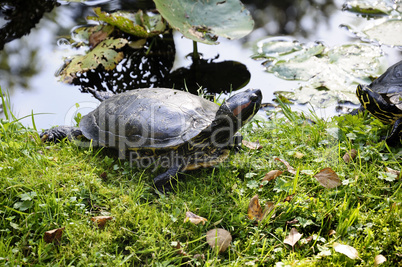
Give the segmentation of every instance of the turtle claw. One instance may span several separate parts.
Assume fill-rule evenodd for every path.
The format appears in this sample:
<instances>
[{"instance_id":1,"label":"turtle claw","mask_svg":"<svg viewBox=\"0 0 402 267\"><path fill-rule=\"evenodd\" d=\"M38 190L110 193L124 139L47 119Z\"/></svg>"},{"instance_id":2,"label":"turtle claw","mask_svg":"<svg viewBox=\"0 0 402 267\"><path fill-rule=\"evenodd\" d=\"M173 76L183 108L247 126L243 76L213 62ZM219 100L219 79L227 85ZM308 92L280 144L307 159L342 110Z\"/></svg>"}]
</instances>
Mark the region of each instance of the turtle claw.
<instances>
[{"instance_id":1,"label":"turtle claw","mask_svg":"<svg viewBox=\"0 0 402 267\"><path fill-rule=\"evenodd\" d=\"M44 142L48 141L56 143L61 141L66 138L70 140L74 139L81 135L82 135L82 131L75 127L65 126L60 126L58 127L54 127L50 129L43 131L40 135L41 140Z\"/></svg>"}]
</instances>

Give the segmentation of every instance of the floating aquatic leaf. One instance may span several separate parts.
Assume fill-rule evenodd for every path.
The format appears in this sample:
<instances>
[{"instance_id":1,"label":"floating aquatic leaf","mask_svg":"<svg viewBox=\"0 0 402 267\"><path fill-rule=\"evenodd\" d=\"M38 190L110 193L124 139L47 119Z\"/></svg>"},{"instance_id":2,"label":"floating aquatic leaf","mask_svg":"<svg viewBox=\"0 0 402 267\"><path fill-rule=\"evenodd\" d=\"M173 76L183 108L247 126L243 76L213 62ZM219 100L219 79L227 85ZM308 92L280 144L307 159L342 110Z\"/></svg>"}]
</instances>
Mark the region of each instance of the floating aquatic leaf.
<instances>
[{"instance_id":1,"label":"floating aquatic leaf","mask_svg":"<svg viewBox=\"0 0 402 267\"><path fill-rule=\"evenodd\" d=\"M123 53L116 50L124 46L128 43L127 39L119 38L117 39L107 39L98 44L94 49L90 51L85 55L79 55L75 56L72 60L66 63L58 74L63 82L70 83L75 78L77 73L81 73L93 69L95 69L100 66L103 66L105 70L110 70L114 68L123 58Z\"/></svg>"},{"instance_id":2,"label":"floating aquatic leaf","mask_svg":"<svg viewBox=\"0 0 402 267\"><path fill-rule=\"evenodd\" d=\"M295 99L300 103L305 103L309 102L315 106L324 107L328 106L337 102L350 102L358 104L359 102L355 94L357 85L365 82L369 82L369 78L378 76L383 70L380 60L383 56L382 50L377 46L365 44L351 44L333 47L327 47L321 43L307 44L297 44L298 49L289 49L287 53L273 53L269 50L262 49L267 42L271 48L277 42L279 46L290 47L295 47L294 41L289 40L287 46L285 41L276 39L267 39L257 44L258 55L253 56L257 58L266 58L270 61L265 63L266 70L283 79L292 80L300 80L307 81L294 91L290 98Z\"/></svg>"},{"instance_id":3,"label":"floating aquatic leaf","mask_svg":"<svg viewBox=\"0 0 402 267\"><path fill-rule=\"evenodd\" d=\"M218 228L210 230L206 234L206 238L207 242L213 250L216 246L219 248L219 253L221 253L225 251L229 246L232 240L232 238L231 234L227 230L219 228Z\"/></svg>"},{"instance_id":4,"label":"floating aquatic leaf","mask_svg":"<svg viewBox=\"0 0 402 267\"><path fill-rule=\"evenodd\" d=\"M257 46L257 54L255 57L259 58L258 57L258 55L264 55L266 57L272 56L273 57L281 56L301 50L302 48L301 44L297 41L294 41L288 38L279 38L275 37L277 38L269 38L267 42L263 40L258 42L256 46Z\"/></svg>"},{"instance_id":5,"label":"floating aquatic leaf","mask_svg":"<svg viewBox=\"0 0 402 267\"><path fill-rule=\"evenodd\" d=\"M208 44L217 44L217 40L218 36L230 39L237 39L243 37L251 32L254 26L254 22L249 12L240 1L236 0L229 1L225 0L193 1L195 0L154 0L157 8L160 13L169 23L171 27L179 31L186 37L192 40Z\"/></svg>"},{"instance_id":6,"label":"floating aquatic leaf","mask_svg":"<svg viewBox=\"0 0 402 267\"><path fill-rule=\"evenodd\" d=\"M291 245L293 247L300 239L302 235L302 234L299 233L296 228L292 228L288 236L285 238L284 243Z\"/></svg>"},{"instance_id":7,"label":"floating aquatic leaf","mask_svg":"<svg viewBox=\"0 0 402 267\"><path fill-rule=\"evenodd\" d=\"M346 1L343 6L343 10L345 10L361 14L378 15L383 15L390 14L394 9L395 11L395 1L391 0L384 0L380 1L376 0L353 0L349 1Z\"/></svg>"},{"instance_id":8,"label":"floating aquatic leaf","mask_svg":"<svg viewBox=\"0 0 402 267\"><path fill-rule=\"evenodd\" d=\"M354 259L358 258L358 251L354 248L348 245L344 245L336 242L333 245L333 246L336 252L341 253L352 259Z\"/></svg>"},{"instance_id":9,"label":"floating aquatic leaf","mask_svg":"<svg viewBox=\"0 0 402 267\"><path fill-rule=\"evenodd\" d=\"M369 40L378 42L380 44L385 45L402 47L402 19L391 19L387 20L380 24L378 24L364 30L363 31L367 36ZM395 34L399 32L401 34Z\"/></svg>"},{"instance_id":10,"label":"floating aquatic leaf","mask_svg":"<svg viewBox=\"0 0 402 267\"><path fill-rule=\"evenodd\" d=\"M125 11L119 11L111 13L101 11L100 7L93 9L97 17L90 16L88 19L102 21L114 26L125 32L138 37L142 38L146 38L155 36L164 33L166 30L166 24L160 15L149 16L141 10L137 11L136 13Z\"/></svg>"}]
</instances>

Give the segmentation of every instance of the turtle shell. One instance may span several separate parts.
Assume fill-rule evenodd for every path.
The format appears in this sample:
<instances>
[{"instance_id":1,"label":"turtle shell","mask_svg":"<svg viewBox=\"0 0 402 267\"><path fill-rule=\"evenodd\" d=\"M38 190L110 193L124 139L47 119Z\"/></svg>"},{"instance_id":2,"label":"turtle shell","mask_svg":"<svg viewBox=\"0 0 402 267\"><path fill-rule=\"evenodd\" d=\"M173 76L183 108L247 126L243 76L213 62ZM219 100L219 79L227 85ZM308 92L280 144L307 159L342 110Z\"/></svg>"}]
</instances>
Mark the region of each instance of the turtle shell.
<instances>
[{"instance_id":1,"label":"turtle shell","mask_svg":"<svg viewBox=\"0 0 402 267\"><path fill-rule=\"evenodd\" d=\"M380 95L387 103L395 105L398 109L402 111L402 60L387 69L387 71L378 78L372 82L369 86L372 90Z\"/></svg>"},{"instance_id":2,"label":"turtle shell","mask_svg":"<svg viewBox=\"0 0 402 267\"><path fill-rule=\"evenodd\" d=\"M160 88L149 88L145 89L138 89L116 95L104 101L94 110L82 118L79 126L85 137L92 140L97 141L99 145L111 147L122 148L122 143L127 148L135 149L138 148L154 148L159 149L176 147L183 144L196 136L203 130L209 126L214 119L219 106L212 102L186 92L172 89Z\"/></svg>"}]
</instances>

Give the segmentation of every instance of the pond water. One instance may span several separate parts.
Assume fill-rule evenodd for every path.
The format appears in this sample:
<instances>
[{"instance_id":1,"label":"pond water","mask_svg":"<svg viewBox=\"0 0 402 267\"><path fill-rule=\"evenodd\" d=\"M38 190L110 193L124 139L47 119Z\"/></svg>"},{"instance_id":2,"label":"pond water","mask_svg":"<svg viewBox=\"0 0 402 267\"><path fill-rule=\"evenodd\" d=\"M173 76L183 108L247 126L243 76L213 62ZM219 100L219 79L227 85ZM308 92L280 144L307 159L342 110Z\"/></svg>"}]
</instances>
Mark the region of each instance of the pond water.
<instances>
[{"instance_id":1,"label":"pond water","mask_svg":"<svg viewBox=\"0 0 402 267\"><path fill-rule=\"evenodd\" d=\"M56 71L62 66L64 57L78 53L65 44L63 37L69 36L72 28L86 23L85 17L91 13L92 7L78 3L63 4L45 15L29 35L6 44L0 55L0 85L3 91L8 90L14 114L19 118L35 113L35 123L38 129L48 128L55 125L70 125L75 124L73 118L77 111L84 115L97 106L99 102L89 94L81 93L77 86L60 83L55 75ZM268 1L274 4L267 4L263 1L243 1L251 12L256 21L255 30L248 36L239 40L228 40L219 38L220 45L209 45L199 44L198 49L205 59L215 58L219 54L219 61L228 60L238 61L246 65L251 75L249 83L243 88L261 88L264 97L263 102L272 102L274 97L273 91L290 91L301 82L283 80L265 71L261 61L251 59L254 44L260 39L270 36L286 36L294 38L302 42L320 41L329 46L360 42L343 28L339 27L340 24L355 24L366 19L349 12L342 12L343 1L339 0L332 1L324 0L297 1L297 3L287 4L283 1ZM193 42L183 37L179 32L174 32L174 39L176 52L173 70L190 65L192 61L185 56L193 51ZM111 10L129 6L130 2L112 1L90 1L91 5L99 5L103 3L105 10ZM385 47L388 65L398 62L402 57L399 50ZM324 117L336 115L336 104L325 108L316 108L317 114ZM294 105L293 109L308 110L309 105ZM31 117L22 120L24 125L32 125ZM6 22L0 21L1 25Z\"/></svg>"}]
</instances>

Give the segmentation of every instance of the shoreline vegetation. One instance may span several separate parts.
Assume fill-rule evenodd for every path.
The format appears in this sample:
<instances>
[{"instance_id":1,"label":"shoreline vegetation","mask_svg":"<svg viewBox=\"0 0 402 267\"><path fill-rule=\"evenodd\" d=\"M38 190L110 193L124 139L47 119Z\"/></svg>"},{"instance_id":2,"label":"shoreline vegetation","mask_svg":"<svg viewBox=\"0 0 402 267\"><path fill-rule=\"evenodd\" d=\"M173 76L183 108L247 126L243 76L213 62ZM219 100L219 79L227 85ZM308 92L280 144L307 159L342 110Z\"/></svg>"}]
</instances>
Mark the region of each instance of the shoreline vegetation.
<instances>
[{"instance_id":1,"label":"shoreline vegetation","mask_svg":"<svg viewBox=\"0 0 402 267\"><path fill-rule=\"evenodd\" d=\"M401 174L402 150L388 147L381 140L389 128L367 114L356 116L344 115L323 121L313 113L300 115L285 105L271 112L268 120L256 118L241 130L247 145L220 165L183 174L174 187L174 193L166 195L157 194L151 183L156 174L149 169L130 168L128 161L120 161L109 150L96 148L84 149L68 141L55 144L41 142L33 121L34 128L23 127L11 113L7 99L3 97L3 107L6 117L0 122L0 217L0 264L6 266L92 266L96 265L149 266L370 266L383 263L383 266L396 266L402 261L401 204L402 199ZM226 250L212 249L206 239L207 232L216 228L224 229L232 236ZM349 152L350 159L343 158Z\"/></svg>"}]
</instances>

